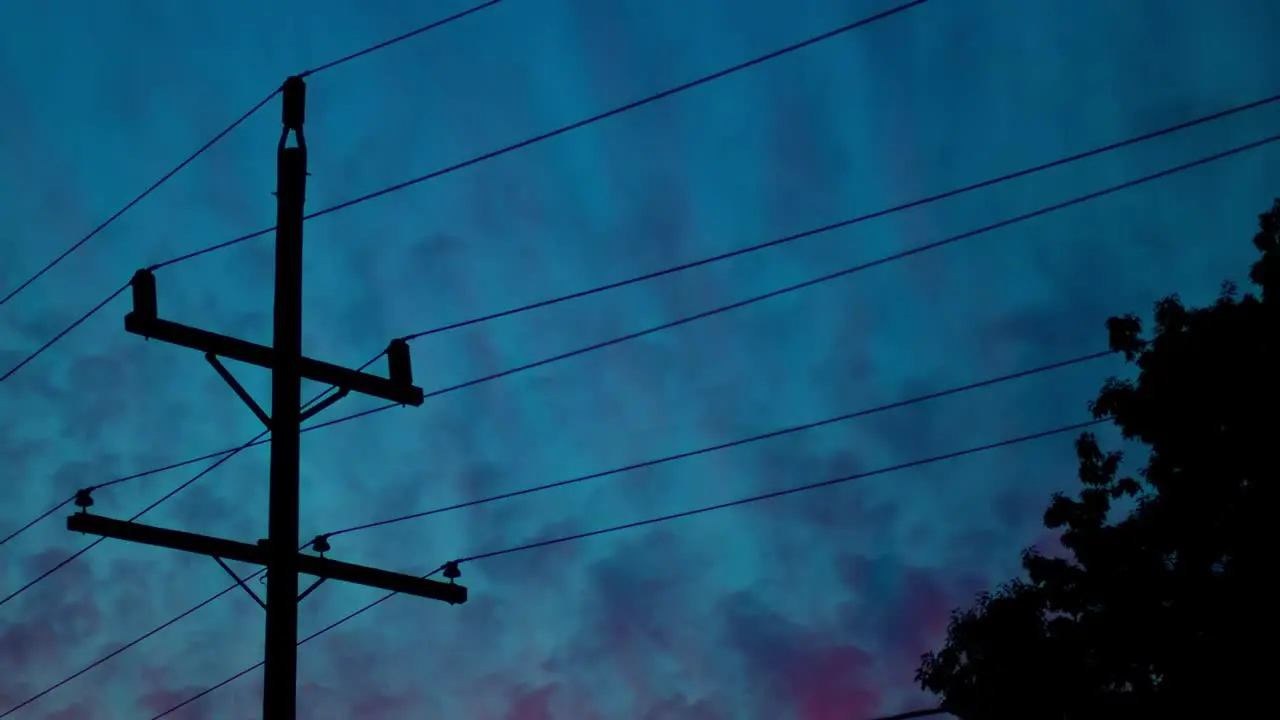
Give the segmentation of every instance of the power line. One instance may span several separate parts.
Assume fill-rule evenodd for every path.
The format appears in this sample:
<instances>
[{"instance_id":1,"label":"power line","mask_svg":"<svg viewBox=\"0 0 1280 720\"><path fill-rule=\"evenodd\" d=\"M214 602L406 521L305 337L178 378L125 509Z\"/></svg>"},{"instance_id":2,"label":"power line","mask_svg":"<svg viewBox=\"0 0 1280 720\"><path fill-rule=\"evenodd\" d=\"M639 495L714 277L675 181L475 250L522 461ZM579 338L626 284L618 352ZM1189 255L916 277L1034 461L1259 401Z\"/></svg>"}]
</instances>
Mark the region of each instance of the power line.
<instances>
[{"instance_id":1,"label":"power line","mask_svg":"<svg viewBox=\"0 0 1280 720\"><path fill-rule=\"evenodd\" d=\"M428 394L429 397L501 377L637 337L714 314L842 276L857 270L872 267L1004 227L1098 198L1221 159L1262 147L1280 140L1279 134L1129 181L1052 205L949 238L924 245L864 264L727 306L628 335L523 366ZM701 513L767 498L757 497L751 499L661 518L559 539L463 559L456 562L464 562L592 536ZM354 418L376 413L396 406L388 405L330 421L308 429L337 424ZM1102 421L1096 421L1051 432L1062 432L1096 424ZM793 489L782 493L787 494L798 491ZM833 483L829 481L814 488Z\"/></svg>"},{"instance_id":2,"label":"power line","mask_svg":"<svg viewBox=\"0 0 1280 720\"><path fill-rule=\"evenodd\" d=\"M454 14L445 18L428 24L337 59L330 61L310 70L303 72L298 76L305 78L365 56L464 18L470 15L498 4L504 0L490 0Z\"/></svg>"},{"instance_id":3,"label":"power line","mask_svg":"<svg viewBox=\"0 0 1280 720\"><path fill-rule=\"evenodd\" d=\"M109 295L88 311L82 315L36 350L25 357L17 364L0 376L0 383L6 381L33 360L42 354L68 334L100 311L108 304L128 289L129 285L125 284Z\"/></svg>"},{"instance_id":4,"label":"power line","mask_svg":"<svg viewBox=\"0 0 1280 720\"><path fill-rule=\"evenodd\" d=\"M1143 134L1013 172L826 225L761 243L568 294L448 324L408 335L402 339L410 340L504 318L590 296L793 242L919 207L1063 166L1096 156L1270 105L1280 101L1280 93ZM202 254L266 234L274 228L268 228L198 251ZM184 256L153 267L153 270L188 258ZM26 359L2 378L1 382L35 356ZM88 314L96 313L100 306Z\"/></svg>"},{"instance_id":5,"label":"power line","mask_svg":"<svg viewBox=\"0 0 1280 720\"><path fill-rule=\"evenodd\" d=\"M1273 136L1237 147L1081 196L938 241L920 246L873 261L728 305L607 341L439 390L426 396L433 397L606 347L783 294L943 246L996 229L1001 228L1107 195L1189 169L1264 146L1280 140L1280 135ZM387 405L311 426L306 431L337 424L390 409L397 405Z\"/></svg>"},{"instance_id":6,"label":"power line","mask_svg":"<svg viewBox=\"0 0 1280 720\"><path fill-rule=\"evenodd\" d=\"M164 497L161 497L159 501L157 501L151 505L147 507L140 512L138 512L138 515L134 515L134 518L131 518L131 521L135 519L139 516L143 514L147 511L158 505L168 499L168 497L172 497L174 494L178 492L186 486L183 486L176 489L171 493L170 493ZM216 461L200 474L197 474L196 477L189 480L187 484L194 482L204 474L220 465L220 464L234 455L235 454L229 454L231 455L226 455L222 457L217 461ZM296 433L298 429L297 426L297 420L295 415L294 418L294 427L293 429ZM285 88L285 97L288 97L289 87L288 84ZM916 0L916 3L913 3L913 5L918 4L923 4L925 0ZM301 78L292 78L291 81L296 81L301 82ZM301 220L301 210L298 214L297 220ZM272 667L269 661L268 668L270 671ZM102 305L105 305L110 300L102 302ZM90 548L86 548L86 551L92 547L91 545ZM282 548L278 548L278 551L283 549ZM419 393L420 398L422 393ZM1 600L0 603L4 603ZM293 437L296 439L296 436ZM296 468L293 469L296 471ZM118 295L118 293L115 294ZM296 398L293 399L296 400ZM296 413L296 411L293 412ZM9 597L12 598L12 596ZM288 124L288 119L287 122ZM300 132L302 131L297 131ZM273 522L274 524L274 519Z\"/></svg>"},{"instance_id":7,"label":"power line","mask_svg":"<svg viewBox=\"0 0 1280 720\"><path fill-rule=\"evenodd\" d=\"M868 471L789 488L648 519L516 546L461 558L453 562L459 564L503 556L656 524L778 498L866 478L910 469L1076 431L1108 422L1109 417L1059 427L1049 430ZM397 593L389 593L354 611L298 642L300 646L328 632L393 597ZM258 663L151 718L155 720L166 716L259 667ZM445 569L444 564L421 577L428 578ZM919 714L898 715L899 718L925 717ZM917 713L939 714L931 709Z\"/></svg>"},{"instance_id":8,"label":"power line","mask_svg":"<svg viewBox=\"0 0 1280 720\"><path fill-rule=\"evenodd\" d=\"M407 341L511 316L612 290L789 243L923 206L1028 176L1221 119L1240 113L1257 109L1280 101L1280 93L1268 97L1184 122L1055 160L936 194L840 221L832 224L640 275L623 280L442 326L405 336Z\"/></svg>"},{"instance_id":9,"label":"power line","mask_svg":"<svg viewBox=\"0 0 1280 720\"><path fill-rule=\"evenodd\" d=\"M86 553L105 539L100 537L71 555L57 563L7 596L0 600L0 607L15 599Z\"/></svg>"},{"instance_id":10,"label":"power line","mask_svg":"<svg viewBox=\"0 0 1280 720\"><path fill-rule=\"evenodd\" d=\"M203 154L258 111L280 92L277 88L168 172L103 222L52 260L6 295L0 301L0 307L8 302L118 219L192 162Z\"/></svg>"},{"instance_id":11,"label":"power line","mask_svg":"<svg viewBox=\"0 0 1280 720\"><path fill-rule=\"evenodd\" d=\"M627 334L426 393L425 397L429 399L623 343L814 286L949 245L1125 190L1280 141L1280 133L1272 136L1096 191L978 228L847 268L642 330ZM315 430L398 407L394 403L307 427L304 431Z\"/></svg>"},{"instance_id":12,"label":"power line","mask_svg":"<svg viewBox=\"0 0 1280 720\"><path fill-rule=\"evenodd\" d=\"M847 227L1017 179L1249 111L1255 110L1280 101L1280 93L1110 144L951 190L785 237L561 296L453 323L405 336L409 340L436 334L563 303L766 249ZM381 191L329 208L309 217L331 212L455 170L536 142L538 137L507 148ZM3 382L89 317L95 314L123 291L122 287L0 378ZM274 227L251 233L150 267L154 270L270 233ZM576 124L580 126L594 120L589 118ZM567 132L571 125L553 132ZM334 65L327 65L310 72L315 72ZM653 96L638 103L655 100ZM388 43L413 35L407 34ZM622 112L621 108L609 112ZM453 15L448 21L459 18ZM412 34L423 31L421 27Z\"/></svg>"},{"instance_id":13,"label":"power line","mask_svg":"<svg viewBox=\"0 0 1280 720\"><path fill-rule=\"evenodd\" d=\"M192 477L130 517L129 522L135 521L206 475L249 446L248 442L235 451L224 455ZM38 576L0 600L1 607L21 595L83 555L103 541L106 537L99 537L67 558L61 561ZM265 432L254 439L261 438Z\"/></svg>"},{"instance_id":14,"label":"power line","mask_svg":"<svg viewBox=\"0 0 1280 720\"><path fill-rule=\"evenodd\" d=\"M960 386L913 397L908 399L775 430L769 432L680 453L652 459L561 481L525 488L484 498L349 527L324 534L325 539L349 533L380 527L568 486L725 450L897 409L1037 375L1092 361L1113 355L1111 350L1093 353Z\"/></svg>"},{"instance_id":15,"label":"power line","mask_svg":"<svg viewBox=\"0 0 1280 720\"><path fill-rule=\"evenodd\" d=\"M1280 139L1280 134L1241 146L1079 197L936 242L924 245L864 264L735 303L573 351L435 391L427 396L433 397L613 345L773 297L942 246L1106 195L1210 162L1264 146ZM397 405L387 405L311 426L306 431L334 425L395 407ZM2 601L2 605L89 549L85 549L65 561ZM222 457L218 464L240 450L262 442L260 436ZM206 469L178 489L184 488L207 473ZM170 492L161 502L174 494Z\"/></svg>"},{"instance_id":16,"label":"power line","mask_svg":"<svg viewBox=\"0 0 1280 720\"><path fill-rule=\"evenodd\" d=\"M1060 427L1046 431L892 466L785 489L633 522L541 541L536 541L513 547L460 558L453 562L460 564L488 559L646 526L768 500L866 478L921 466L1014 445L1098 425L1111 420L1104 418Z\"/></svg>"},{"instance_id":17,"label":"power line","mask_svg":"<svg viewBox=\"0 0 1280 720\"><path fill-rule=\"evenodd\" d=\"M1265 146L1280 140L1280 133L1269 137L1106 188L1083 195L940 240L925 244L742 300L587 346L426 393L426 398L431 398L533 369L660 332L814 286L949 245L1112 194L1203 165ZM384 406L310 427L311 430L397 407L393 404Z\"/></svg>"},{"instance_id":18,"label":"power line","mask_svg":"<svg viewBox=\"0 0 1280 720\"><path fill-rule=\"evenodd\" d=\"M974 230L920 246L824 276L640 331L433 391L426 397L435 397L577 356L768 299L913 255L918 254L1126 189L1270 144L1280 139L1279 134L1142 177ZM223 450L193 459L115 479L90 488L99 489L185 465L223 455L268 442L260 436L244 446ZM1280 100L1277 95L1139 137L1147 139ZM429 330L405 337L412 339L521 312L561 301L556 299ZM390 404L316 424L303 429L307 432L382 412L399 406ZM1108 147L1113 148L1136 142L1136 138L1071 157L1077 159L1094 155ZM58 509L54 508L7 537L0 544L8 541ZM615 284L562 297L568 300L619 285ZM820 228L788 237L810 236L825 229ZM1042 169L1059 165L1065 161L1056 161L1038 167ZM362 370L381 357L380 353L363 365ZM993 181L985 181L969 187L986 187ZM866 217L875 217L887 211L881 211ZM1026 171L1006 177L1026 175Z\"/></svg>"},{"instance_id":19,"label":"power line","mask_svg":"<svg viewBox=\"0 0 1280 720\"><path fill-rule=\"evenodd\" d=\"M168 500L246 449L269 442L269 431L264 430L250 440L237 447L119 478L87 488L85 492L106 488L127 481L211 459L216 461L150 504L130 518L131 522ZM4 605L80 557L106 538L100 537L0 600L0 606ZM70 503L77 497L73 495L10 534L0 541L3 545ZM334 389L326 388L302 405L304 409L312 406ZM359 367L361 371L366 369L376 358ZM359 412L349 418L364 416Z\"/></svg>"},{"instance_id":20,"label":"power line","mask_svg":"<svg viewBox=\"0 0 1280 720\"><path fill-rule=\"evenodd\" d=\"M2 546L25 532L51 515L65 507L73 501L74 495L69 497L31 520L24 525L10 533L2 539L0 539L0 546Z\"/></svg>"},{"instance_id":21,"label":"power line","mask_svg":"<svg viewBox=\"0 0 1280 720\"><path fill-rule=\"evenodd\" d=\"M90 492L144 477L169 471L207 460L216 459L226 455L232 455L237 454L244 449L267 442L261 439L266 433L261 433L248 444L215 452L124 476L85 488ZM14 539L38 523L72 502L75 497L74 493L59 503L0 540L1 546Z\"/></svg>"},{"instance_id":22,"label":"power line","mask_svg":"<svg viewBox=\"0 0 1280 720\"><path fill-rule=\"evenodd\" d=\"M250 440L235 448L208 454L200 457L120 478L87 488L85 492L106 488L130 480L210 459L217 460L131 517L131 523L173 497L244 450L270 441L265 437L270 433L264 430ZM86 553L106 538L100 537L0 600L1 607L32 588ZM0 541L1 546L73 501L77 495L72 496L10 534ZM334 388L326 388L302 405L304 409L313 405L325 397ZM366 369L376 358L359 367L361 371ZM351 419L363 415L357 412Z\"/></svg>"},{"instance_id":23,"label":"power line","mask_svg":"<svg viewBox=\"0 0 1280 720\"><path fill-rule=\"evenodd\" d=\"M260 432L257 436L242 445L213 452L184 460L138 472L86 487L85 490L91 492L145 477L162 473L204 461L235 455L246 449L269 443L268 432ZM73 494L0 540L1 546L14 539L74 500ZM333 390L329 388L313 398L304 407L311 405ZM344 421L358 418L369 413L359 413L343 418ZM327 425L327 423L309 427L313 429ZM365 368L378 358L360 367Z\"/></svg>"},{"instance_id":24,"label":"power line","mask_svg":"<svg viewBox=\"0 0 1280 720\"><path fill-rule=\"evenodd\" d=\"M72 674L14 706L0 715L0 718L8 717L19 710L35 702L61 687L137 645L154 635L173 625L237 588L239 586L234 584L221 591L148 632L119 647Z\"/></svg>"},{"instance_id":25,"label":"power line","mask_svg":"<svg viewBox=\"0 0 1280 720\"><path fill-rule=\"evenodd\" d=\"M509 548L509 550L504 551L500 551L496 553L486 553L486 555L480 556L475 556L469 557L465 561L484 559L484 557L491 557L499 555L505 555L510 552L515 552L525 550L530 550L530 548L538 547L542 547L550 543L566 542L570 539L580 539L586 537L592 537L596 534L603 534L609 532L616 532L616 530L626 529L630 528L639 527L639 525L654 523L654 521L665 521L663 520L682 518L682 516L688 516L694 514L701 514L699 513L711 510L723 509L723 507L729 507L735 505L739 505L739 503L750 502L758 500L763 500L768 497L761 497L749 498L749 500L741 501L736 501L732 503L726 503L726 505L717 506L709 507L709 509L702 509L694 511L685 512L685 514L681 514L669 516L663 516L663 518L656 519L643 521L639 523L627 525L620 525L620 527L606 529L604 530L596 530L596 532L590 533L581 534L581 536L576 536L565 538L560 538L555 541L550 541L542 543L535 544L531 544L531 546L523 546L515 548ZM1240 147L1237 149L1232 151L1224 152L1224 154L1216 155L1206 159L1197 161L1194 163L1170 170L1168 170L1164 173L1157 173L1157 176L1143 178L1143 181L1138 181L1134 183L1126 183L1126 186L1132 186L1132 184L1136 184L1139 182L1145 182L1149 179L1155 179L1155 177L1163 177L1167 174L1174 172L1180 172L1181 169L1187 169L1190 167L1196 167L1196 165L1203 164L1216 159L1225 158L1225 156L1236 154L1236 152L1252 149L1259 146L1264 145L1267 143L1274 142L1278 137L1274 137L1255 143L1251 143L1251 145ZM894 716L892 717L914 717L925 716L922 714L936 714L936 712L942 712L940 711L915 711L914 714L909 714ZM803 488L799 488L791 489L791 491L785 491L785 493L796 492L800 489L811 489L814 487L823 487L819 485L820 486L810 486ZM331 423L325 423L325 425L338 423L336 421L342 421L348 419L352 419L356 416L349 416L347 418L336 420ZM1053 432L1066 432L1066 430L1079 428L1077 427L1072 427L1064 429L1057 430L1053 430ZM1023 439L1031 439L1034 437L1041 437L1043 436L1035 436L1031 437L1025 438L1019 438L1017 442L1025 441ZM1040 211L1042 212L1036 214L1042 214L1046 211L1050 211L1054 209L1060 209L1060 206L1054 206L1056 207L1049 210ZM45 517L46 516L59 509L56 506L55 509L45 513ZM441 331L430 331L427 333L420 333L419 336L412 336L415 337L419 337L423 334L428 334ZM342 532L352 532L353 529L357 529L359 528L352 528L352 529L342 530ZM8 541L8 539L13 537L13 533L9 538L5 538L5 541L0 541L0 545L4 542ZM1098 196L1096 192L1096 195L1091 196L1087 196L1087 199L1091 199ZM225 452L231 452L233 454L239 450L235 450L233 451L222 451ZM1126 187L1124 186L1120 186L1111 191L1117 190L1121 187ZM147 635L154 634L158 629ZM1093 423L1085 423L1084 425L1095 424ZM183 464L187 464L191 460L186 462L183 462ZM165 501L162 497L160 502ZM171 492L169 496L165 496L168 497L172 496ZM1024 217L1019 219L1028 219ZM1074 205L1074 201L1070 203ZM174 623L170 620L170 624ZM160 629L164 629L162 625ZM7 711L5 715L9 715ZM119 291L115 294L118 295ZM365 414L355 415L358 416ZM195 477L191 482L196 479ZM1271 101L1269 98L1267 101ZM611 287L617 287L616 285ZM65 503L64 501L63 505L64 507ZM147 510L143 510L144 513ZM19 532L23 532L20 529ZM186 614L182 615L186 617ZM177 622L177 619L173 620ZM168 624L164 625L168 627ZM140 638L140 640L146 638ZM128 647L132 647L132 644ZM169 714L166 711L165 714ZM540 306L545 306L543 305L537 305ZM447 328L441 328L444 329L449 329ZM475 384L473 383L467 383L470 384ZM566 301L568 298L566 296ZM212 599L210 597L210 602ZM155 505L150 506L154 507ZM192 611L188 611L188 613Z\"/></svg>"},{"instance_id":26,"label":"power line","mask_svg":"<svg viewBox=\"0 0 1280 720\"><path fill-rule=\"evenodd\" d=\"M1107 195L1269 144L1280 140L1279 134L1161 171L985 226L981 228L913 248L875 260L743 300L564 353L437 390L426 394L425 398L431 398L574 357L732 310L934 249ZM148 508L154 507L204 476L209 471L242 450L262 442L263 433L233 452L225 455L215 463ZM398 407L393 403L304 428L304 432L338 424ZM3 605L93 547L95 542L0 601Z\"/></svg>"},{"instance_id":27,"label":"power line","mask_svg":"<svg viewBox=\"0 0 1280 720\"><path fill-rule=\"evenodd\" d=\"M242 445L210 453L200 456L120 477L84 488L85 492L91 492L212 459L217 459L219 464L247 449L270 442L269 432L263 431ZM0 540L0 547L16 538L74 501L77 494L73 494L29 521ZM303 432L357 419L395 406L386 406L342 417L335 421L326 422L304 428ZM0 602L2 605L76 558L90 548L86 547L74 556L59 564ZM152 508L184 489L207 473L206 469L182 484L148 508ZM334 389L328 388L311 399L304 408L312 405ZM379 355L358 368L362 371L378 359Z\"/></svg>"},{"instance_id":28,"label":"power line","mask_svg":"<svg viewBox=\"0 0 1280 720\"><path fill-rule=\"evenodd\" d=\"M927 394L896 402L799 425L792 426L749 437L583 476L432 510L351 527L325 534L325 538L425 517L566 486L737 447L761 441L901 408L1074 366L1112 355L1110 350L1092 353ZM176 618L167 622L80 670L51 687L29 698L0 716L2 718L36 700L176 622ZM197 480L199 474L131 518L136 519ZM100 542L100 538L74 556L30 583L21 592L38 582ZM178 619L185 617L236 587L231 586L181 614ZM252 579L266 570L260 569L246 579ZM211 471L215 465L206 469L201 475ZM228 454L220 462L230 458Z\"/></svg>"},{"instance_id":29,"label":"power line","mask_svg":"<svg viewBox=\"0 0 1280 720\"><path fill-rule=\"evenodd\" d=\"M141 194L0 300L0 307L21 292L141 201L254 114L280 93L281 88L277 88L181 163L162 177ZM490 0L479 5L415 29L306 71L303 75L313 75L343 64L444 26L499 3L504 0ZM112 301L128 288L127 284L103 300L73 323L1 376L0 383L6 380Z\"/></svg>"},{"instance_id":30,"label":"power line","mask_svg":"<svg viewBox=\"0 0 1280 720\"><path fill-rule=\"evenodd\" d=\"M824 33L646 97L614 108L455 164L306 215L305 219L310 220L360 204L507 154L636 109L714 81L887 18L928 2L930 0L912 0L876 14L844 25ZM273 232L276 228L270 227L153 265L149 269L153 271L238 244Z\"/></svg>"},{"instance_id":31,"label":"power line","mask_svg":"<svg viewBox=\"0 0 1280 720\"><path fill-rule=\"evenodd\" d=\"M253 115L280 92L278 88L118 212L0 301L0 306L7 302L144 198L236 127ZM329 62L302 73L301 77L313 75L338 66L451 23L504 1L490 0L489 1ZM128 283L112 293L43 345L0 376L0 383L4 382L128 289ZM103 488L122 482L169 470L227 454L235 454L246 448L241 446L128 476L95 486L89 489ZM1 547L71 502L73 495L0 540ZM260 434L252 443L259 444Z\"/></svg>"},{"instance_id":32,"label":"power line","mask_svg":"<svg viewBox=\"0 0 1280 720\"><path fill-rule=\"evenodd\" d=\"M1073 162L1270 104L1280 99L1280 94L1262 99L1128 139L1029 168L815 229L608 284L408 335L403 339L414 339L513 315L592 295L798 240L994 185ZM307 71L304 75L317 73L461 18L502 1L493 0L340 59ZM121 294L127 287L127 283L106 298L37 350L0 377L3 382ZM225 450L117 479L91 488L100 488L242 450L242 447ZM70 502L70 497L0 540L0 546L13 539ZM270 231L266 230L225 243L217 247L236 243ZM174 259L165 264L171 264L181 259ZM343 419L355 419L355 415Z\"/></svg>"}]
</instances>

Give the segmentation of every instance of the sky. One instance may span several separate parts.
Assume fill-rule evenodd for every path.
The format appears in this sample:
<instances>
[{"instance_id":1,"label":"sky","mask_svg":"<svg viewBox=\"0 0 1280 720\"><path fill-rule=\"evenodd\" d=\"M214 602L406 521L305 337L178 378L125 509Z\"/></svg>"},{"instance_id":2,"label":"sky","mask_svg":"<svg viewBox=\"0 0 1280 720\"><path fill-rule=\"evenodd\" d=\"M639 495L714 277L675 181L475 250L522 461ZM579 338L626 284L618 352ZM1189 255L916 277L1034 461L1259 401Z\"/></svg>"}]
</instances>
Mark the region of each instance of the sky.
<instances>
[{"instance_id":1,"label":"sky","mask_svg":"<svg viewBox=\"0 0 1280 720\"><path fill-rule=\"evenodd\" d=\"M304 347L308 356L357 367L399 337L805 231L1189 120L1278 92L1280 5L1264 0L934 0L898 15L613 118L306 223ZM950 610L1017 574L1021 549L1054 546L1040 519L1051 493L1075 487L1071 433L759 503L464 564L465 606L397 596L299 649L299 718L859 720L934 704L912 681L921 654L941 644ZM301 526L304 537L771 432L1106 349L1105 318L1135 311L1172 292L1197 305L1248 272L1257 217L1280 192L1280 149L1268 146L1083 204L718 315L303 435ZM0 292L8 293L293 74L464 9L476 0L187 3L108 0L0 5ZM891 7L887 0L507 0L462 20L308 78L309 212L376 191L717 71ZM330 557L418 575L446 561L908 462L1083 421L1101 381L1130 371L1112 358L624 474L333 538ZM1269 107L984 190L620 289L413 341L414 379L429 393L920 246L1265 137L1278 125L1280 107ZM0 385L1 537L85 487L241 444L262 427L197 353L124 333L127 292ZM0 372L5 372L144 267L273 225L278 98L0 310ZM108 540L0 608L0 714L231 584L210 558ZM14 718L145 720L262 659L262 610L237 590L12 714ZM157 271L161 317L269 344L273 239L267 235ZM145 523L251 542L266 535L268 445L244 451L143 516ZM8 594L90 542L65 530L67 507L0 547L0 596ZM205 462L98 490L93 512L125 520L190 478ZM167 717L192 719L257 717L262 672L255 671ZM300 604L305 636L382 595L381 591L329 582ZM268 372L227 362L249 391L269 407ZM382 404L352 395L320 416L329 420Z\"/></svg>"}]
</instances>

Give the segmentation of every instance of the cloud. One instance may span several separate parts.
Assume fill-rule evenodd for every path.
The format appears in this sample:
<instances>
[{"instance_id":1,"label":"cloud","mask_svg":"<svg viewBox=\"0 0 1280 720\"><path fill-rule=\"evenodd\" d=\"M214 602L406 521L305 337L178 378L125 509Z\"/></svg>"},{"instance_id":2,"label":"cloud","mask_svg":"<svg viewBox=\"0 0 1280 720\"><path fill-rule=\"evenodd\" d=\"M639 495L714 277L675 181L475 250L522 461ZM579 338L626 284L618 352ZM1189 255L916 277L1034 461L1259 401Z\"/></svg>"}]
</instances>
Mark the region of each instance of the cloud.
<instances>
[{"instance_id":1,"label":"cloud","mask_svg":"<svg viewBox=\"0 0 1280 720\"><path fill-rule=\"evenodd\" d=\"M661 269L984 179L1256 97L1278 81L1265 11L1245 0L1182 8L1092 0L1064 5L932 4L537 145L306 223L306 351L334 363L359 364L397 337ZM308 717L611 718L862 718L928 704L910 682L919 654L940 642L948 610L1015 574L1022 547L1054 544L1038 525L1047 494L1073 482L1070 438L1063 437L742 507L464 564L471 601L458 607L396 597L302 648L300 698ZM307 535L574 477L894 401L1095 350L1107 314L1142 310L1167 291L1202 297L1245 266L1252 223L1277 183L1274 163L1262 151L821 285L304 436L302 525ZM70 22L33 4L0 24L0 93L11 99L0 122L0 293L19 282L155 180L287 74L468 6L456 0L435 4L284 6L239 2L202 12L92 13ZM309 78L310 211L389 186L817 34L877 9L863 2L506 2L447 27ZM418 574L450 558L509 548L908 461L1076 421L1112 365L1102 362L653 468L335 538L334 557ZM898 252L1250 139L1275 113L1234 121L714 265L414 341L415 377L428 393ZM122 333L127 296L101 311L0 387L0 465L6 469L0 536L63 500L72 490L242 443L262 428L193 353ZM34 350L143 266L272 225L277 106L273 103L0 311L0 373ZM0 611L0 712L228 586L209 559L112 542L97 547ZM237 591L14 715L132 718L181 699L261 659L261 612ZM165 316L260 342L269 342L273 253L269 236L159 271ZM229 461L144 517L145 522L250 541L266 534L267 447ZM86 542L65 532L61 511L0 549L1 594L17 588ZM206 467L202 463L100 489L94 512L127 518ZM258 671L194 703L183 717L249 717L260 709ZM379 597L373 590L328 583L302 606L305 634ZM269 377L249 369L237 375L265 404ZM322 419L375 406L374 400L347 398Z\"/></svg>"}]
</instances>

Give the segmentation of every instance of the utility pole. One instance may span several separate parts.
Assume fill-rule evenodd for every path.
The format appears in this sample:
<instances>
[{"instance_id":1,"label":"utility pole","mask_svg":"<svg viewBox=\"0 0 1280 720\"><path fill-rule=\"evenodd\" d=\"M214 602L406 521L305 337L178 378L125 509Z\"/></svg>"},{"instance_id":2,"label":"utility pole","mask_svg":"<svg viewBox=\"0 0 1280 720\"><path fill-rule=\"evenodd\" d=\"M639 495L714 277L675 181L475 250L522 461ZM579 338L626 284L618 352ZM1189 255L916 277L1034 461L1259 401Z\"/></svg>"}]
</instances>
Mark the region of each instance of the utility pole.
<instances>
[{"instance_id":1,"label":"utility pole","mask_svg":"<svg viewBox=\"0 0 1280 720\"><path fill-rule=\"evenodd\" d=\"M328 578L459 604L467 600L466 588L453 582L460 575L455 563L446 566L447 583L331 560L323 554L330 549L326 536L318 536L309 545L318 555L301 553L299 538L300 448L301 423L353 391L406 405L421 406L424 392L413 384L408 343L394 339L386 350L389 377L385 378L304 357L302 350L302 294L303 226L307 171L307 149L303 131L306 87L302 77L292 76L283 85L282 131L277 148L277 210L273 346L269 347L159 319L155 277L150 270L139 270L132 280L133 310L124 318L127 332L205 352L207 361L271 432L268 537L256 545L111 519L87 513L94 500L83 490L75 498L80 512L67 518L69 530L211 556L266 611L263 720L294 720L296 716L296 651L298 636L298 602ZM271 415L265 412L219 360L226 357L269 369L272 374ZM230 559L266 566L267 589L265 603L223 560ZM301 408L301 382L303 378L334 386L339 392L305 412ZM300 572L318 578L304 592L297 592ZM287 144L291 132L296 144Z\"/></svg>"},{"instance_id":2,"label":"utility pole","mask_svg":"<svg viewBox=\"0 0 1280 720\"><path fill-rule=\"evenodd\" d=\"M307 170L307 151L303 127L305 116L305 82L295 75L285 81L282 94L282 128L277 150L277 216L274 284L272 399L268 527L264 686L264 718L295 718L298 569L296 560L299 535L302 323L302 239ZM292 130L297 146L286 145Z\"/></svg>"}]
</instances>

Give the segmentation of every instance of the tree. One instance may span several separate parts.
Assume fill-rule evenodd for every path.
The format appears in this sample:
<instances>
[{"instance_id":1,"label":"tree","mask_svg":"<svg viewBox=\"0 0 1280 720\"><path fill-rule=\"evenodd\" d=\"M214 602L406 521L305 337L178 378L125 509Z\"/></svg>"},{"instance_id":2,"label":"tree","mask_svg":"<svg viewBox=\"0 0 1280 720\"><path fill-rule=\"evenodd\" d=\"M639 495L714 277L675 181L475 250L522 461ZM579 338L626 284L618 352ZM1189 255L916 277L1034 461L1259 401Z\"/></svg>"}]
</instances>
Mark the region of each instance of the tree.
<instances>
[{"instance_id":1,"label":"tree","mask_svg":"<svg viewBox=\"0 0 1280 720\"><path fill-rule=\"evenodd\" d=\"M1268 563L1275 564L1271 533L1280 468L1280 309L1280 198L1260 219L1254 245L1261 255L1249 274L1260 293L1241 296L1228 282L1216 303L1188 310L1175 295L1155 303L1154 332L1146 339L1140 320L1131 314L1107 320L1110 346L1137 369L1136 380L1109 379L1089 408L1096 418L1110 418L1126 438L1146 445L1150 455L1137 477L1120 476L1121 452L1104 452L1093 433L1083 433L1076 444L1081 487L1074 498L1056 494L1043 517L1047 528L1060 530L1066 559L1025 551L1021 560L1026 575L980 597L971 608L954 611L942 649L924 656L916 678L923 688L941 697L943 707L963 720L1095 720L1172 717L1194 712L1221 718L1233 710L1262 711L1275 675Z\"/></svg>"}]
</instances>

